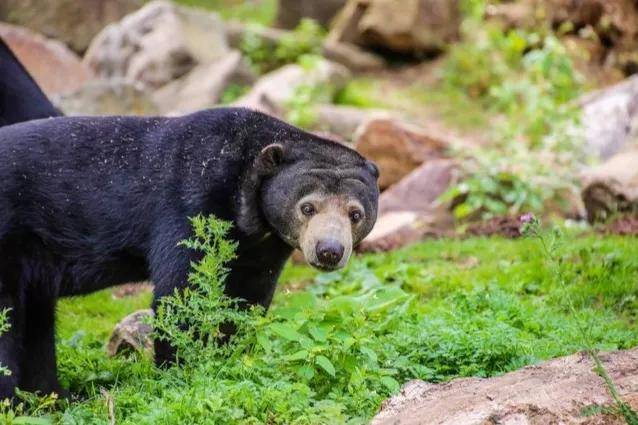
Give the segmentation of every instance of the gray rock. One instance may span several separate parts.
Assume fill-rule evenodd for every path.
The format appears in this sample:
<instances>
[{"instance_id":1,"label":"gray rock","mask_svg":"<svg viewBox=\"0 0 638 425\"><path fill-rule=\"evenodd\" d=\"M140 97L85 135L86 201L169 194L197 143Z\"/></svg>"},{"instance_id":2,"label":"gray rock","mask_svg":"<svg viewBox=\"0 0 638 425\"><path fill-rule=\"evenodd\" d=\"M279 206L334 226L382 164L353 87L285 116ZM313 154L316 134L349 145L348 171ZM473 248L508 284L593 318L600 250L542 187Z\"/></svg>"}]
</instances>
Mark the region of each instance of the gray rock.
<instances>
[{"instance_id":1,"label":"gray rock","mask_svg":"<svg viewBox=\"0 0 638 425\"><path fill-rule=\"evenodd\" d=\"M198 65L183 77L166 85L155 92L153 97L162 114L174 115L179 114L185 114L212 107L218 104L225 89L231 84L248 85L254 82L256 78L250 67L238 51L232 51L222 58L210 63Z\"/></svg>"},{"instance_id":2,"label":"gray rock","mask_svg":"<svg viewBox=\"0 0 638 425\"><path fill-rule=\"evenodd\" d=\"M581 179L583 188L582 197L589 221L593 222L607 219L617 213L638 213L638 145L632 149L615 155L604 163L594 167L584 172Z\"/></svg>"},{"instance_id":3,"label":"gray rock","mask_svg":"<svg viewBox=\"0 0 638 425\"><path fill-rule=\"evenodd\" d=\"M296 64L290 64L265 75L257 82L249 93L235 102L235 106L243 106L264 112L273 115L279 115L285 107L287 102L294 96L298 88L305 85L314 87L319 86L325 86L325 89L335 91L343 87L350 77L350 72L343 66L327 60L321 60L309 68Z\"/></svg>"},{"instance_id":4,"label":"gray rock","mask_svg":"<svg viewBox=\"0 0 638 425\"><path fill-rule=\"evenodd\" d=\"M585 141L585 153L604 160L609 158L627 147L638 132L638 76L633 76L618 84L586 95L580 101L582 108L582 136Z\"/></svg>"},{"instance_id":5,"label":"gray rock","mask_svg":"<svg viewBox=\"0 0 638 425\"><path fill-rule=\"evenodd\" d=\"M52 98L54 104L67 115L89 115L93 116L110 115L157 115L159 111L146 88L142 84L124 80L97 80L87 83L76 91Z\"/></svg>"},{"instance_id":6,"label":"gray rock","mask_svg":"<svg viewBox=\"0 0 638 425\"><path fill-rule=\"evenodd\" d=\"M149 354L153 354L153 343L151 336L153 330L148 321L153 317L153 311L150 309L135 312L127 316L117 324L111 336L107 345L107 354L112 357L124 351L131 350Z\"/></svg>"},{"instance_id":7,"label":"gray rock","mask_svg":"<svg viewBox=\"0 0 638 425\"><path fill-rule=\"evenodd\" d=\"M198 64L209 63L225 56L229 51L224 24L216 14L179 6L165 1L158 0L147 4L144 8L107 27L93 40L84 60L101 78L123 78L144 83L153 88L157 88L187 73Z\"/></svg>"}]
</instances>

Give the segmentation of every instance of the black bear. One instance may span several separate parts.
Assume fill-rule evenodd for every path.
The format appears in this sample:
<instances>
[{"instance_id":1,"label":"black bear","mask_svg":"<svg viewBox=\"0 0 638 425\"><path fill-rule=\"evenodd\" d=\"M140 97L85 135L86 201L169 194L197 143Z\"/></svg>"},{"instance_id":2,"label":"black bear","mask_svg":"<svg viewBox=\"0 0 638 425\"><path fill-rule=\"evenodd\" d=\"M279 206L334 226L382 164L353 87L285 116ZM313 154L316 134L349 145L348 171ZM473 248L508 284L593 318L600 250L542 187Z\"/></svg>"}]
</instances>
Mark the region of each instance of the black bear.
<instances>
[{"instance_id":1,"label":"black bear","mask_svg":"<svg viewBox=\"0 0 638 425\"><path fill-rule=\"evenodd\" d=\"M199 255L177 244L191 235L189 217L212 214L235 223L231 236L239 243L237 259L232 262L226 288L229 295L244 299L247 303L269 306L280 271L294 248L300 248L310 264L328 271L345 265L355 245L369 233L376 219L378 195L376 166L349 148L305 132L269 116L244 109L221 108L176 118L92 117L42 119L0 128L0 308L9 308L10 330L0 337L0 363L11 369L12 375L0 377L0 398L11 397L16 387L29 391L58 392L54 343L54 309L58 297L82 294L123 283L151 279L155 285L155 306L158 299L186 285L190 265ZM156 362L171 361L171 346L156 342Z\"/></svg>"},{"instance_id":2,"label":"black bear","mask_svg":"<svg viewBox=\"0 0 638 425\"><path fill-rule=\"evenodd\" d=\"M0 37L0 127L11 124L41 118L60 116L61 114L53 105L35 82L4 41Z\"/></svg>"}]
</instances>

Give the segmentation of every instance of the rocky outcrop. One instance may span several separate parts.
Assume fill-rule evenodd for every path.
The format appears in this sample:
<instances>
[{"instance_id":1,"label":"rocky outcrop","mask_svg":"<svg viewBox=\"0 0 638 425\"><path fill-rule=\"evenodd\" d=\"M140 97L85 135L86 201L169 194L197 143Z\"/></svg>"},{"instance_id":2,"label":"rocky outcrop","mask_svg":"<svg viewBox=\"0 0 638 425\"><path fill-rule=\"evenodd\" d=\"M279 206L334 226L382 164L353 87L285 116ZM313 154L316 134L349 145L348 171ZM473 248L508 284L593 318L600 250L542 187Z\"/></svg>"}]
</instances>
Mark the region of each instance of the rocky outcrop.
<instances>
[{"instance_id":1,"label":"rocky outcrop","mask_svg":"<svg viewBox=\"0 0 638 425\"><path fill-rule=\"evenodd\" d=\"M153 343L151 338L151 334L153 330L150 321L153 316L153 311L150 309L135 312L127 316L117 324L110 338L106 349L108 355L112 357L120 353L128 351L135 351L150 354L153 352Z\"/></svg>"},{"instance_id":2,"label":"rocky outcrop","mask_svg":"<svg viewBox=\"0 0 638 425\"><path fill-rule=\"evenodd\" d=\"M222 58L210 63L198 65L185 76L166 85L155 92L153 97L162 114L174 115L191 113L199 110L213 107L219 103L226 88L233 84L244 86L254 83L256 77L245 60L238 51L232 51Z\"/></svg>"},{"instance_id":3,"label":"rocky outcrop","mask_svg":"<svg viewBox=\"0 0 638 425\"><path fill-rule=\"evenodd\" d=\"M363 155L376 162L380 170L379 186L384 189L398 182L404 177L423 163L429 160L445 157L446 150L450 147L446 136L437 132L431 132L407 123L390 119L375 119L363 123L357 131L355 137L355 149Z\"/></svg>"},{"instance_id":4,"label":"rocky outcrop","mask_svg":"<svg viewBox=\"0 0 638 425\"><path fill-rule=\"evenodd\" d=\"M96 116L113 115L156 115L160 112L152 99L149 92L142 84L129 81L115 79L117 80L98 80L92 81L72 92L52 98L54 104L66 115L77 115L81 116L88 115Z\"/></svg>"},{"instance_id":5,"label":"rocky outcrop","mask_svg":"<svg viewBox=\"0 0 638 425\"><path fill-rule=\"evenodd\" d=\"M333 18L345 4L347 0L279 0L278 5L278 12L276 20L277 26L288 29L294 29L300 22L304 18L312 19L324 26L327 26Z\"/></svg>"},{"instance_id":6,"label":"rocky outcrop","mask_svg":"<svg viewBox=\"0 0 638 425\"><path fill-rule=\"evenodd\" d=\"M601 165L592 168L583 173L582 180L582 198L587 212L587 216L590 222L605 220L618 213L638 213L638 147L616 155Z\"/></svg>"},{"instance_id":7,"label":"rocky outcrop","mask_svg":"<svg viewBox=\"0 0 638 425\"><path fill-rule=\"evenodd\" d=\"M102 30L107 24L117 21L127 14L136 10L144 5L144 0L5 0L1 0L0 5L0 20L27 27L37 32L58 40L69 46L77 52L84 52L96 34Z\"/></svg>"},{"instance_id":8,"label":"rocky outcrop","mask_svg":"<svg viewBox=\"0 0 638 425\"><path fill-rule=\"evenodd\" d=\"M368 48L389 50L402 54L417 54L439 52L458 37L460 21L458 0L403 0L399 8L394 0L350 0L337 17L328 36L328 43L346 43Z\"/></svg>"},{"instance_id":9,"label":"rocky outcrop","mask_svg":"<svg viewBox=\"0 0 638 425\"><path fill-rule=\"evenodd\" d=\"M509 424L620 425L626 423L613 409L613 400L604 381L595 371L595 365L588 354L580 353L532 366L498 377L486 379L476 378L459 379L443 384L432 384L421 381L411 381L395 396L383 403L381 411L372 421L372 425L464 425ZM620 396L634 409L638 409L638 348L633 350L602 354L601 358L604 366L617 388Z\"/></svg>"},{"instance_id":10,"label":"rocky outcrop","mask_svg":"<svg viewBox=\"0 0 638 425\"><path fill-rule=\"evenodd\" d=\"M76 90L88 81L94 78L92 71L82 63L80 58L64 44L56 40L48 39L26 28L0 23L0 36L8 45L38 84L49 97Z\"/></svg>"},{"instance_id":11,"label":"rocky outcrop","mask_svg":"<svg viewBox=\"0 0 638 425\"><path fill-rule=\"evenodd\" d=\"M339 64L326 60L320 60L310 68L295 64L290 64L265 75L254 85L250 92L235 102L235 106L243 106L276 116L281 114L287 103L301 86L322 87L326 90L336 91L345 85L350 76L348 69Z\"/></svg>"},{"instance_id":12,"label":"rocky outcrop","mask_svg":"<svg viewBox=\"0 0 638 425\"><path fill-rule=\"evenodd\" d=\"M152 88L158 88L186 74L197 65L209 63L226 56L229 52L224 24L216 14L178 6L169 2L157 0L147 4L144 8L107 27L93 40L84 60L100 78L122 78L143 83Z\"/></svg>"}]
</instances>

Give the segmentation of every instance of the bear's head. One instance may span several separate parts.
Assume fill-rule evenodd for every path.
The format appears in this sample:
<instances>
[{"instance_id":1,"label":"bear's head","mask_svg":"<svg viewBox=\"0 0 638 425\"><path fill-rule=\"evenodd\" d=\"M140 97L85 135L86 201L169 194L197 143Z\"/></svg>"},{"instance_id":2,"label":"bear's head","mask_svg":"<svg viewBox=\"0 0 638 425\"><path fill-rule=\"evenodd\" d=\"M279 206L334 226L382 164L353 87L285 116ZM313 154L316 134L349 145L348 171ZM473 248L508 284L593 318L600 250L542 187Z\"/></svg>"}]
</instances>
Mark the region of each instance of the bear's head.
<instances>
[{"instance_id":1,"label":"bear's head","mask_svg":"<svg viewBox=\"0 0 638 425\"><path fill-rule=\"evenodd\" d=\"M333 270L343 267L348 261L353 249L373 229L377 216L379 191L377 181L379 173L376 166L353 150L334 142L318 138L309 141L271 144L263 148L257 156L254 166L259 179L258 200L263 220L287 244L302 251L308 264L323 270Z\"/></svg>"}]
</instances>

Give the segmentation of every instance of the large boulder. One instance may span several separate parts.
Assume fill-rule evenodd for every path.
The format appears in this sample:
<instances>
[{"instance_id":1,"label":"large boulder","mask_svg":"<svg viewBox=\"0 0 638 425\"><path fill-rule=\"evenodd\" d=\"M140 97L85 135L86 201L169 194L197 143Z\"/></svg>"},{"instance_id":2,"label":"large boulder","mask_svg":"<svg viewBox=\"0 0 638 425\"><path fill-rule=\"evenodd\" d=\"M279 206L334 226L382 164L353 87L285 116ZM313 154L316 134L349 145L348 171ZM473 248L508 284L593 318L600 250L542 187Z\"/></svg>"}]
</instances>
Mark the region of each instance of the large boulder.
<instances>
[{"instance_id":1,"label":"large boulder","mask_svg":"<svg viewBox=\"0 0 638 425\"><path fill-rule=\"evenodd\" d=\"M60 40L77 52L84 52L96 34L108 24L117 21L127 14L136 10L144 4L144 0L5 0L1 0L0 5L0 21L8 22L27 27L46 36Z\"/></svg>"},{"instance_id":2,"label":"large boulder","mask_svg":"<svg viewBox=\"0 0 638 425\"><path fill-rule=\"evenodd\" d=\"M403 0L399 8L394 0L350 0L335 20L328 38L328 43L349 43L369 48L389 50L402 54L417 54L437 52L441 51L451 42L458 39L460 20L458 0Z\"/></svg>"},{"instance_id":3,"label":"large boulder","mask_svg":"<svg viewBox=\"0 0 638 425\"><path fill-rule=\"evenodd\" d=\"M580 101L582 108L582 135L585 141L585 150L587 154L604 160L609 158L624 149L638 133L638 74L616 85L585 95Z\"/></svg>"},{"instance_id":4,"label":"large boulder","mask_svg":"<svg viewBox=\"0 0 638 425\"><path fill-rule=\"evenodd\" d=\"M239 51L233 51L222 58L207 64L200 64L183 77L166 85L155 92L153 97L162 114L174 115L179 114L185 114L212 107L219 103L226 88L233 84L242 86L251 84L257 79L249 65L243 58Z\"/></svg>"},{"instance_id":5,"label":"large boulder","mask_svg":"<svg viewBox=\"0 0 638 425\"><path fill-rule=\"evenodd\" d=\"M582 196L589 221L605 220L618 213L638 213L638 147L625 152L619 153L601 165L592 168L583 173L582 180Z\"/></svg>"},{"instance_id":6,"label":"large boulder","mask_svg":"<svg viewBox=\"0 0 638 425\"><path fill-rule=\"evenodd\" d=\"M276 22L277 26L283 28L292 29L296 27L303 18L313 19L322 25L327 26L333 18L346 3L347 0L279 0L278 5L278 12Z\"/></svg>"},{"instance_id":7,"label":"large boulder","mask_svg":"<svg viewBox=\"0 0 638 425\"><path fill-rule=\"evenodd\" d=\"M422 424L453 425L472 425L501 424L505 425L548 424L575 425L620 425L625 423L617 410L604 379L596 373L596 365L588 354L579 353L532 366L494 378L464 378L441 384L433 384L417 380L407 383L398 394L382 404L381 411L372 421L372 425L418 425ZM618 395L634 409L638 408L638 349L600 354L604 367L618 390Z\"/></svg>"},{"instance_id":8,"label":"large boulder","mask_svg":"<svg viewBox=\"0 0 638 425\"><path fill-rule=\"evenodd\" d=\"M364 122L356 132L355 139L355 149L363 155L376 162L380 170L379 186L384 189L396 183L420 165L428 160L441 158L445 156L446 151L450 146L447 136L439 132L429 131L411 124L391 119L375 119Z\"/></svg>"},{"instance_id":9,"label":"large boulder","mask_svg":"<svg viewBox=\"0 0 638 425\"><path fill-rule=\"evenodd\" d=\"M70 92L79 88L94 77L92 71L82 63L80 58L64 44L59 41L46 38L26 28L0 23L0 36L8 45L38 84L49 97L59 94Z\"/></svg>"},{"instance_id":10,"label":"large boulder","mask_svg":"<svg viewBox=\"0 0 638 425\"><path fill-rule=\"evenodd\" d=\"M246 107L273 115L280 115L292 97L296 94L298 89L303 86L316 87L322 87L326 90L336 91L346 84L350 76L349 70L342 65L323 59L313 63L310 67L297 64L290 64L265 75L254 85L250 92L238 100L234 105Z\"/></svg>"},{"instance_id":11,"label":"large boulder","mask_svg":"<svg viewBox=\"0 0 638 425\"><path fill-rule=\"evenodd\" d=\"M225 27L218 15L196 9L181 7L169 2L159 0L148 3L145 7L117 22L109 25L95 38L87 52L85 60L98 76L104 78L122 78L141 82L153 88L158 88L186 74L198 64L209 63L223 57L229 53Z\"/></svg>"},{"instance_id":12,"label":"large boulder","mask_svg":"<svg viewBox=\"0 0 638 425\"><path fill-rule=\"evenodd\" d=\"M53 97L51 101L66 115L75 116L134 115L157 115L160 111L153 101L149 92L142 84L124 80L94 80L72 92Z\"/></svg>"}]
</instances>

